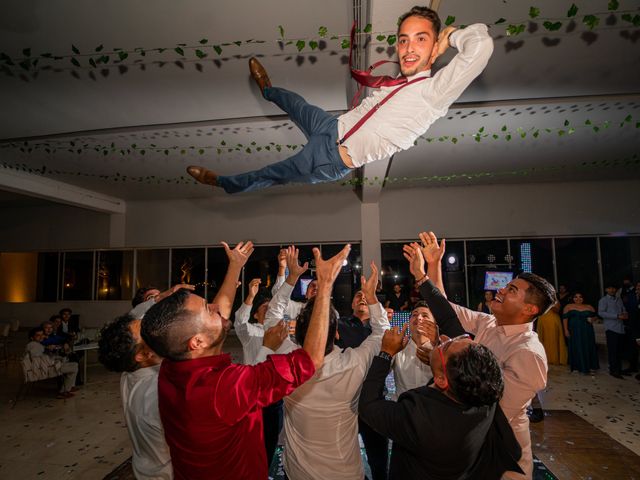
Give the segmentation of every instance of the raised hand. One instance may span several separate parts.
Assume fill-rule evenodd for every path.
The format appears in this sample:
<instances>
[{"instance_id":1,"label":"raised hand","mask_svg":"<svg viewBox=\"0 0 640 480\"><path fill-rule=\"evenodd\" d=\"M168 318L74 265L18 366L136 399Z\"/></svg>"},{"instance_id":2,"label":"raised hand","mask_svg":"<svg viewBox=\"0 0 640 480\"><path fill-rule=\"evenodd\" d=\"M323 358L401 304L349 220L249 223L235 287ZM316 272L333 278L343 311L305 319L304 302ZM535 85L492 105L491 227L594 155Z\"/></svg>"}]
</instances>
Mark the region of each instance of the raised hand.
<instances>
[{"instance_id":1,"label":"raised hand","mask_svg":"<svg viewBox=\"0 0 640 480\"><path fill-rule=\"evenodd\" d=\"M280 250L277 257L278 263L278 276L284 276L287 264L286 261L286 248L282 249L280 249Z\"/></svg>"},{"instance_id":2,"label":"raised hand","mask_svg":"<svg viewBox=\"0 0 640 480\"><path fill-rule=\"evenodd\" d=\"M396 355L399 352L404 349L408 342L408 338L405 336L409 327L409 323L407 321L402 328L398 327L393 327L385 331L383 338L382 337L381 351L387 353L392 356Z\"/></svg>"},{"instance_id":3,"label":"raised hand","mask_svg":"<svg viewBox=\"0 0 640 480\"><path fill-rule=\"evenodd\" d=\"M297 279L299 277L308 270L308 262L305 262L303 266L299 264L299 250L295 246L291 245L285 251L285 258L287 267L289 271L289 275Z\"/></svg>"},{"instance_id":4,"label":"raised hand","mask_svg":"<svg viewBox=\"0 0 640 480\"><path fill-rule=\"evenodd\" d=\"M371 276L367 279L363 274L361 277L361 287L366 299L367 303L371 305L378 303L376 293L376 289L378 282L378 270L374 262L372 260L371 265Z\"/></svg>"},{"instance_id":5,"label":"raised hand","mask_svg":"<svg viewBox=\"0 0 640 480\"><path fill-rule=\"evenodd\" d=\"M313 248L313 253L315 260L316 268L316 272L318 287L323 287L332 286L349 254L351 247L348 243L338 254L326 260L322 259L320 251L318 248Z\"/></svg>"},{"instance_id":6,"label":"raised hand","mask_svg":"<svg viewBox=\"0 0 640 480\"><path fill-rule=\"evenodd\" d=\"M253 253L254 250L253 243L250 241L245 242L239 242L232 250L226 242L221 242L224 248L228 258L230 266L242 268L248 260L249 256Z\"/></svg>"},{"instance_id":7,"label":"raised hand","mask_svg":"<svg viewBox=\"0 0 640 480\"><path fill-rule=\"evenodd\" d=\"M279 349L285 339L288 335L288 329L287 325L284 321L280 321L275 325L265 331L263 339L263 346L264 346L275 352Z\"/></svg>"},{"instance_id":8,"label":"raised hand","mask_svg":"<svg viewBox=\"0 0 640 480\"><path fill-rule=\"evenodd\" d=\"M419 237L422 244L421 248L424 258L428 264L440 263L445 253L445 247L446 243L444 238L439 244L437 238L433 232L420 232Z\"/></svg>"},{"instance_id":9,"label":"raised hand","mask_svg":"<svg viewBox=\"0 0 640 480\"><path fill-rule=\"evenodd\" d=\"M416 280L420 280L426 275L425 266L425 262L420 245L414 242L403 246L403 256L408 260L409 264L410 271Z\"/></svg>"},{"instance_id":10,"label":"raised hand","mask_svg":"<svg viewBox=\"0 0 640 480\"><path fill-rule=\"evenodd\" d=\"M259 290L261 282L261 278L254 278L249 282L248 286L248 290L249 294L251 297L255 297L257 294Z\"/></svg>"}]
</instances>

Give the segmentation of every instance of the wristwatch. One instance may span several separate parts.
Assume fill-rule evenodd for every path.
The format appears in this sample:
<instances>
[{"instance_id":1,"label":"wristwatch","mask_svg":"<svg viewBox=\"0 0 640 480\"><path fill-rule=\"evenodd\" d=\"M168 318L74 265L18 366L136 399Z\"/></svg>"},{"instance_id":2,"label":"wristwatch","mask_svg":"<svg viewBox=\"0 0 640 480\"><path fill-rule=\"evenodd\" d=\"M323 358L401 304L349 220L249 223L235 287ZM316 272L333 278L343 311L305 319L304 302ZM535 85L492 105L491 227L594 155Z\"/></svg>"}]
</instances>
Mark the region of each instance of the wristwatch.
<instances>
[{"instance_id":1,"label":"wristwatch","mask_svg":"<svg viewBox=\"0 0 640 480\"><path fill-rule=\"evenodd\" d=\"M380 351L377 356L390 362L391 362L393 357L388 353L383 351Z\"/></svg>"}]
</instances>

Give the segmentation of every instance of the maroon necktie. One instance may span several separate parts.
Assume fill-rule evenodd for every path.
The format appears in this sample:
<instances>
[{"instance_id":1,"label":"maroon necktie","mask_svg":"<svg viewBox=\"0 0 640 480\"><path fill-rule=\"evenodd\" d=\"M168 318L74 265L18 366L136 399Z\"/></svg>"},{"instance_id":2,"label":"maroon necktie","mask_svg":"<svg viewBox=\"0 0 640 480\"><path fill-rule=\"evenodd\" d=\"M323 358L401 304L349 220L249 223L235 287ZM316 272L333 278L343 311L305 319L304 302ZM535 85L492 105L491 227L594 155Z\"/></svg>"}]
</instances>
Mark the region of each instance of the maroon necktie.
<instances>
[{"instance_id":1,"label":"maroon necktie","mask_svg":"<svg viewBox=\"0 0 640 480\"><path fill-rule=\"evenodd\" d=\"M383 60L377 62L372 65L366 70L359 70L352 67L352 58L355 41L355 36L356 24L354 20L352 24L349 60L349 65L352 77L360 86L352 102L351 108L354 108L359 98L364 87L379 88L383 86L394 86L403 84L407 82L407 78L403 76L396 77L396 78L386 75L372 75L371 72L376 68L387 63L393 63L398 64L398 62Z\"/></svg>"}]
</instances>

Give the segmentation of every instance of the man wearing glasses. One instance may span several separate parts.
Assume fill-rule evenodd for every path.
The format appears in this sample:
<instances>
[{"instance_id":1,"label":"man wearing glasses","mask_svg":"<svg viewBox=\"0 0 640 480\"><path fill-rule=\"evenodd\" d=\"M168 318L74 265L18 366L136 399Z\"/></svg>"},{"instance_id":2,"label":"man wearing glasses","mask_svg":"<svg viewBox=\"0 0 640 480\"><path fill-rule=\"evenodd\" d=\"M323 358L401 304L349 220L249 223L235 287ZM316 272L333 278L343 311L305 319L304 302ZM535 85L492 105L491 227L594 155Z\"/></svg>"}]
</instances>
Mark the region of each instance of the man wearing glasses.
<instances>
[{"instance_id":1,"label":"man wearing glasses","mask_svg":"<svg viewBox=\"0 0 640 480\"><path fill-rule=\"evenodd\" d=\"M469 478L498 479L506 470L519 470L517 460L520 456L520 447L498 403L504 390L502 374L498 361L488 348L475 342L466 334L451 338L436 333L436 328L425 324L421 325L432 344L437 345L430 351L429 360L433 374L433 383L405 392L396 402L384 400L384 385L392 360L407 344L406 332L409 325L385 332L379 354L373 361L362 388L359 403L360 417L377 431L393 440L389 479L416 479L429 478L450 479ZM451 317L456 315L442 295L433 295L427 300L437 320L443 315Z\"/></svg>"},{"instance_id":2,"label":"man wearing glasses","mask_svg":"<svg viewBox=\"0 0 640 480\"><path fill-rule=\"evenodd\" d=\"M522 449L522 457L519 464L525 476L508 471L504 478L513 479L532 478L533 465L529 421L526 410L535 394L546 387L547 377L547 361L544 349L532 327L533 320L547 311L555 302L555 289L544 279L531 273L522 273L505 287L499 290L490 306L492 314L478 312L450 303L456 315L442 320L434 313L441 331L452 337L468 332L475 336L475 341L488 347L498 358L504 374L504 394L499 403ZM410 263L410 270L421 286L421 294L428 299L431 291L436 288L444 294L441 269L441 264L445 251L445 241L438 242L434 232L420 233L421 245L415 242L404 247L404 256ZM428 265L428 278L424 270L425 259ZM433 284L427 280L431 277Z\"/></svg>"}]
</instances>

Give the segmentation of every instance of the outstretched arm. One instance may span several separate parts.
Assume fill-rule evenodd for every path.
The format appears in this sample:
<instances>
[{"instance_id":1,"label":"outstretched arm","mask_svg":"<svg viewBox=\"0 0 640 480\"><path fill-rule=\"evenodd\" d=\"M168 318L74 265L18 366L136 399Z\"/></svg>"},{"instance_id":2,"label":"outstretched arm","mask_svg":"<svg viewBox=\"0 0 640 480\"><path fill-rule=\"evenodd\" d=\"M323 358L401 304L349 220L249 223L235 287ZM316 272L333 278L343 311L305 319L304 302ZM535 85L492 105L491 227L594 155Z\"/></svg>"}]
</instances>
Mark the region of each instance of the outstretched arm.
<instances>
[{"instance_id":1,"label":"outstretched arm","mask_svg":"<svg viewBox=\"0 0 640 480\"><path fill-rule=\"evenodd\" d=\"M278 257L278 271L276 279L272 287L271 294L275 296L279 288L284 284L285 280L286 267L287 267L286 259L286 255L287 249L285 248L279 251Z\"/></svg>"},{"instance_id":2,"label":"outstretched arm","mask_svg":"<svg viewBox=\"0 0 640 480\"><path fill-rule=\"evenodd\" d=\"M290 297L294 287L299 278L308 268L308 261L303 265L299 265L299 250L292 245L284 250L284 258L289 270L289 273L285 281L282 285L276 292L269 304L267 312L265 316L265 328L270 328L275 325L283 319L287 306L290 301Z\"/></svg>"},{"instance_id":3,"label":"outstretched arm","mask_svg":"<svg viewBox=\"0 0 640 480\"><path fill-rule=\"evenodd\" d=\"M229 245L225 242L221 242L229 260L229 265L223 282L220 289L212 302L217 305L221 316L225 318L229 318L236 292L236 287L241 271L254 249L252 241L238 243L234 249L230 249Z\"/></svg>"},{"instance_id":4,"label":"outstretched arm","mask_svg":"<svg viewBox=\"0 0 640 480\"><path fill-rule=\"evenodd\" d=\"M327 260L323 260L318 248L313 249L316 265L316 271L318 287L318 292L314 301L314 306L303 348L308 353L312 360L316 369L323 365L328 332L329 315L331 294L334 282L342 267L343 262L347 257L351 248L348 243L338 254Z\"/></svg>"},{"instance_id":5,"label":"outstretched arm","mask_svg":"<svg viewBox=\"0 0 640 480\"><path fill-rule=\"evenodd\" d=\"M420 288L420 293L426 301L442 333L450 337L461 335L466 333L452 307L440 290L429 278L425 272L424 266L425 262L421 248L416 242L403 246L403 255L409 261L411 273L414 277L416 283Z\"/></svg>"}]
</instances>

